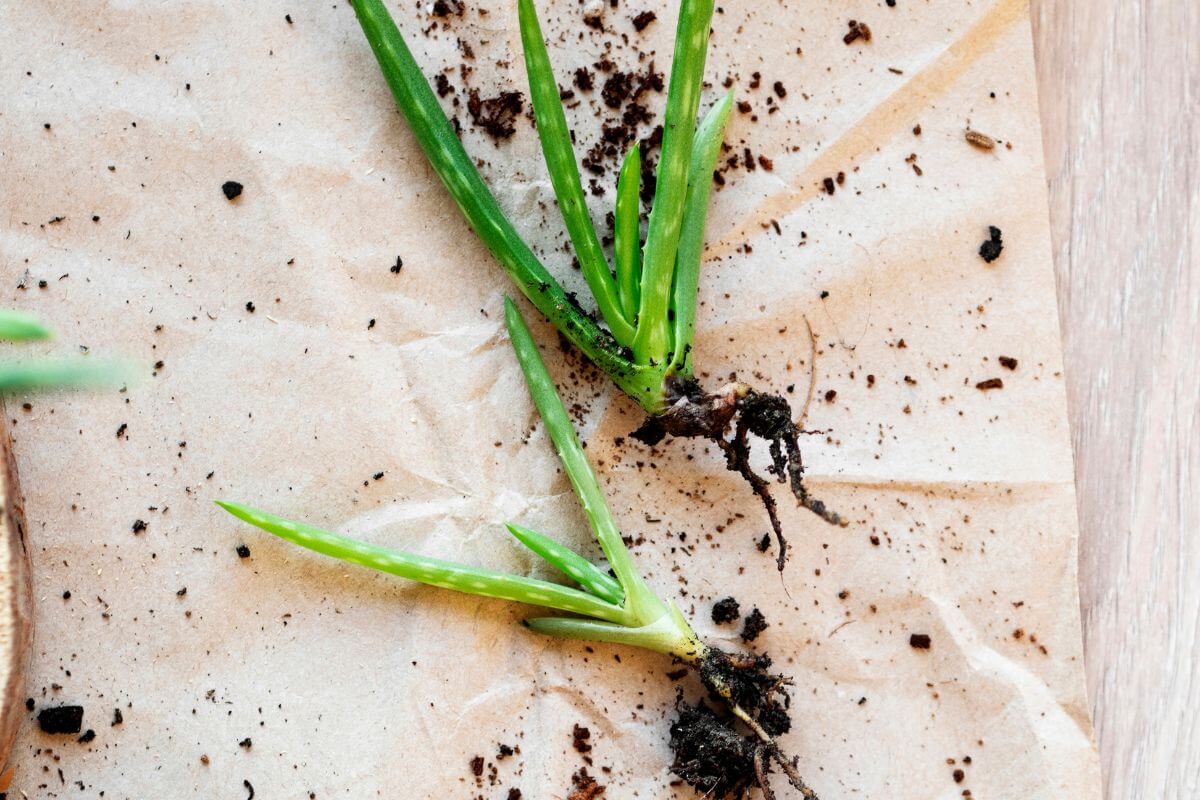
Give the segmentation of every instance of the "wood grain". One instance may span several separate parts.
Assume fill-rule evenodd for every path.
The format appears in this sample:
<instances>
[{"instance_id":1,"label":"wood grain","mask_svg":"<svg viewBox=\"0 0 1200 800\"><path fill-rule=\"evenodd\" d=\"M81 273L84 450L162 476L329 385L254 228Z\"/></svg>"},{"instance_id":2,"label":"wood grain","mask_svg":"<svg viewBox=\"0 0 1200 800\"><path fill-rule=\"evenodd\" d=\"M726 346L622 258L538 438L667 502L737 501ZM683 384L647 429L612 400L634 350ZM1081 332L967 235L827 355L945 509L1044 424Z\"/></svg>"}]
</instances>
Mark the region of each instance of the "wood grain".
<instances>
[{"instance_id":1,"label":"wood grain","mask_svg":"<svg viewBox=\"0 0 1200 800\"><path fill-rule=\"evenodd\" d=\"M1200 5L1174 0L1154 2L1045 0L1032 4L1058 284L1074 442L1081 529L1080 575L1088 681L1108 798L1195 798L1200 790L1200 534L1200 180Z\"/></svg>"},{"instance_id":2,"label":"wood grain","mask_svg":"<svg viewBox=\"0 0 1200 800\"><path fill-rule=\"evenodd\" d=\"M12 450L11 435L3 416L4 404L0 401L0 770L2 770L21 722L24 717L25 679L32 633L33 607L25 530L23 500ZM0 771L0 792L7 790L10 773Z\"/></svg>"}]
</instances>

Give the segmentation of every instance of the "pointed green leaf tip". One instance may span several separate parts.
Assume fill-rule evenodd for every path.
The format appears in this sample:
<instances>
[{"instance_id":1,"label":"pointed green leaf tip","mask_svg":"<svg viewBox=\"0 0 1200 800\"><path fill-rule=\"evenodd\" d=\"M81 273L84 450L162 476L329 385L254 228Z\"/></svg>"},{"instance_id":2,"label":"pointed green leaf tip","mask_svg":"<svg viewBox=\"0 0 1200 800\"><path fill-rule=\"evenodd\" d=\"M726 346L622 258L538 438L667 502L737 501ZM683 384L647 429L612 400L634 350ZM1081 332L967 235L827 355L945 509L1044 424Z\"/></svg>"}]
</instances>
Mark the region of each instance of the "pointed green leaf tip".
<instances>
[{"instance_id":1,"label":"pointed green leaf tip","mask_svg":"<svg viewBox=\"0 0 1200 800\"><path fill-rule=\"evenodd\" d=\"M563 545L533 530L511 523L505 523L510 534L534 553L579 584L592 594L614 604L621 604L624 599L624 594L618 582L586 559Z\"/></svg>"}]
</instances>

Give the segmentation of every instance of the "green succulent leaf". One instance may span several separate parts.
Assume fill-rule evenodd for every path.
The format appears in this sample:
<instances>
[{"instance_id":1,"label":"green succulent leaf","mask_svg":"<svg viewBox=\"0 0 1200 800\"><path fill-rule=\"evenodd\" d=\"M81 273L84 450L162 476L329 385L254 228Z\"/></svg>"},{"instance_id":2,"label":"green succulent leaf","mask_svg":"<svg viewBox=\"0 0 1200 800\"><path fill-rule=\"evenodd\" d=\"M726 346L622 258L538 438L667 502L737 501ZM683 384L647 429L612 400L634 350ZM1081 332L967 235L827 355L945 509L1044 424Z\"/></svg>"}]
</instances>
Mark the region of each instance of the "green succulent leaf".
<instances>
[{"instance_id":1,"label":"green succulent leaf","mask_svg":"<svg viewBox=\"0 0 1200 800\"><path fill-rule=\"evenodd\" d=\"M641 158L639 145L635 143L623 161L618 179L614 218L614 258L616 266L618 293L627 318L636 323L637 319L641 272L640 211Z\"/></svg>"},{"instance_id":2,"label":"green succulent leaf","mask_svg":"<svg viewBox=\"0 0 1200 800\"><path fill-rule=\"evenodd\" d=\"M691 360L699 276L704 243L704 235L714 170L721 151L725 127L733 102L732 89L709 110L697 129L688 176L688 184L676 261L672 301L674 333L672 341L672 369L686 378L692 375Z\"/></svg>"},{"instance_id":3,"label":"green succulent leaf","mask_svg":"<svg viewBox=\"0 0 1200 800\"><path fill-rule=\"evenodd\" d=\"M662 373L641 369L621 352L618 342L572 301L521 238L478 173L475 163L466 153L451 124L381 0L356 0L354 7L361 26L400 109L430 163L464 215L465 219L530 301L594 363L648 410L662 407Z\"/></svg>"},{"instance_id":4,"label":"green succulent leaf","mask_svg":"<svg viewBox=\"0 0 1200 800\"><path fill-rule=\"evenodd\" d=\"M0 340L17 341L29 341L45 339L52 337L52 332L32 316L16 311L0 309Z\"/></svg>"},{"instance_id":5,"label":"green succulent leaf","mask_svg":"<svg viewBox=\"0 0 1200 800\"><path fill-rule=\"evenodd\" d=\"M128 366L122 363L110 361L95 361L84 358L63 357L23 361L0 362L0 394L57 389L98 387L97 386L121 384L129 374Z\"/></svg>"},{"instance_id":6,"label":"green succulent leaf","mask_svg":"<svg viewBox=\"0 0 1200 800\"><path fill-rule=\"evenodd\" d=\"M702 659L707 649L675 605L671 604L667 612L648 624L635 627L617 625L593 620L545 617L529 619L523 623L530 629L542 634L562 638L607 642L638 647L674 656L687 663L697 663Z\"/></svg>"},{"instance_id":7,"label":"green succulent leaf","mask_svg":"<svg viewBox=\"0 0 1200 800\"><path fill-rule=\"evenodd\" d=\"M217 505L242 520L295 544L337 559L430 585L465 593L525 603L579 614L615 623L625 623L629 617L620 607L587 593L553 583L394 550L362 542L235 503L215 501Z\"/></svg>"},{"instance_id":8,"label":"green succulent leaf","mask_svg":"<svg viewBox=\"0 0 1200 800\"><path fill-rule=\"evenodd\" d=\"M505 318L511 340L530 392L557 453L592 528L626 596L626 606L638 620L652 620L666 612L662 603L646 586L638 572L626 547L594 473L571 424L566 410L525 323L512 301L506 298Z\"/></svg>"},{"instance_id":9,"label":"green succulent leaf","mask_svg":"<svg viewBox=\"0 0 1200 800\"><path fill-rule=\"evenodd\" d=\"M605 320L616 339L624 345L632 341L634 330L619 300L616 286L589 214L560 94L532 0L518 0L519 23L533 108L545 160L561 213L589 288Z\"/></svg>"},{"instance_id":10,"label":"green succulent leaf","mask_svg":"<svg viewBox=\"0 0 1200 800\"><path fill-rule=\"evenodd\" d=\"M543 534L513 523L506 523L507 529L514 537L531 551L579 584L588 592L611 603L620 605L624 599L624 594L618 582L582 556Z\"/></svg>"},{"instance_id":11,"label":"green succulent leaf","mask_svg":"<svg viewBox=\"0 0 1200 800\"><path fill-rule=\"evenodd\" d=\"M661 364L665 362L671 345L671 331L668 311L688 183L687 175L690 162L714 0L681 0L664 120L662 148L658 166L656 189L649 220L646 244L644 250L637 332L632 346L636 362L643 364Z\"/></svg>"}]
</instances>

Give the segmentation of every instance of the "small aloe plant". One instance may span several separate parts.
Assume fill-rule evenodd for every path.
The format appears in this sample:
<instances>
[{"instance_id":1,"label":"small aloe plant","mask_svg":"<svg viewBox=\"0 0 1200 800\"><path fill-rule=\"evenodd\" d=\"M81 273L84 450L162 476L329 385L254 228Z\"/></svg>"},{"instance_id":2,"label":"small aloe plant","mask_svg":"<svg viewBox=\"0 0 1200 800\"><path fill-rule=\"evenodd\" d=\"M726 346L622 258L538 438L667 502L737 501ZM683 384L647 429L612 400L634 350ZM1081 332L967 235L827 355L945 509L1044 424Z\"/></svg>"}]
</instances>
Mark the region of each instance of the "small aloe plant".
<instances>
[{"instance_id":1,"label":"small aloe plant","mask_svg":"<svg viewBox=\"0 0 1200 800\"><path fill-rule=\"evenodd\" d=\"M125 369L112 362L92 361L76 357L46 357L30 360L0 360L0 395L28 391L91 386L114 381ZM53 333L33 317L16 311L0 309L0 341L27 342L49 339Z\"/></svg>"},{"instance_id":2,"label":"small aloe plant","mask_svg":"<svg viewBox=\"0 0 1200 800\"><path fill-rule=\"evenodd\" d=\"M832 524L845 524L842 518L805 490L797 427L786 400L735 381L707 393L694 377L693 347L698 285L710 188L733 98L725 93L697 123L713 0L681 0L654 197L642 245L639 188L642 166L636 143L623 161L615 191L613 267L605 256L588 211L561 98L532 0L518 0L519 23L532 104L543 154L565 226L600 316L598 320L581 308L535 256L486 186L381 0L353 0L359 22L397 102L428 159L471 226L524 294L562 333L650 415L634 436L652 445L669 436L709 438L722 449L729 469L743 475L763 502L779 544L779 569L786 561L786 545L768 482L750 468L748 432L770 442L772 471L780 482L787 481L798 502Z\"/></svg>"},{"instance_id":3,"label":"small aloe plant","mask_svg":"<svg viewBox=\"0 0 1200 800\"><path fill-rule=\"evenodd\" d=\"M612 572L607 572L553 539L514 523L506 526L513 537L577 585L573 586L431 558L366 543L234 503L217 500L217 505L242 520L279 537L322 554L429 585L566 612L577 616L539 616L522 623L533 631L550 636L629 645L668 655L694 668L704 684L752 734L740 735L703 705L686 708L672 731L677 773L712 797L738 794L753 782L771 797L767 775L773 762L807 798L816 797L800 778L792 761L783 755L773 737L789 729L783 678L766 673L767 657L727 653L703 643L674 602L661 599L640 575L525 323L510 299L505 301L505 318L512 343L540 416ZM707 731L683 731L684 724L708 727ZM713 735L724 742L724 749L711 745Z\"/></svg>"}]
</instances>

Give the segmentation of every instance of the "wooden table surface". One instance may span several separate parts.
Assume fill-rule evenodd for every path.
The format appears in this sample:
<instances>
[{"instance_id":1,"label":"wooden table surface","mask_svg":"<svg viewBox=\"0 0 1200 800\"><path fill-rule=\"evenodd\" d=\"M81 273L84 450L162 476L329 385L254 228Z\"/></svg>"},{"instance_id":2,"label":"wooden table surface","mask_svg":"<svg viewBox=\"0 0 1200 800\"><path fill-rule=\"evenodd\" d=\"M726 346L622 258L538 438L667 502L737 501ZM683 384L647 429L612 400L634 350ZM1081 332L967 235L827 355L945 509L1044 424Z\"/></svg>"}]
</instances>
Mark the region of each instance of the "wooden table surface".
<instances>
[{"instance_id":1,"label":"wooden table surface","mask_svg":"<svg viewBox=\"0 0 1200 800\"><path fill-rule=\"evenodd\" d=\"M1200 798L1200 396L1200 112L1200 4L1186 0L1034 0L1033 15L1059 295L1075 453L1081 530L1080 577L1088 681L1108 799Z\"/></svg>"}]
</instances>

